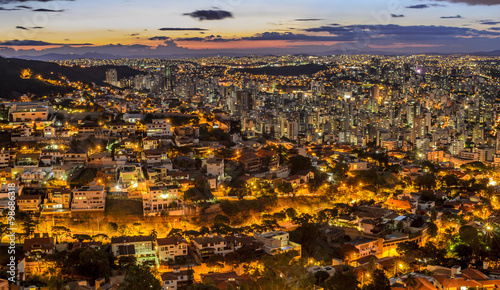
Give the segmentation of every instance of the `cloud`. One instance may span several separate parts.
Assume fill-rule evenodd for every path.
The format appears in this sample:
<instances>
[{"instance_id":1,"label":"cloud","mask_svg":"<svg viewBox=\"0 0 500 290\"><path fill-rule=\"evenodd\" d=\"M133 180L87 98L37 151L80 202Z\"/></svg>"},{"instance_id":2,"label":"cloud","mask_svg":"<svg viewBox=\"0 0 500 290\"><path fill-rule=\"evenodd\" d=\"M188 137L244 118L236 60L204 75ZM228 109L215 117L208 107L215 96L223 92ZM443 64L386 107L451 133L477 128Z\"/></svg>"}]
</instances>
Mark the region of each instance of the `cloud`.
<instances>
[{"instance_id":1,"label":"cloud","mask_svg":"<svg viewBox=\"0 0 500 290\"><path fill-rule=\"evenodd\" d=\"M89 43L71 44L69 44L53 43L49 42L34 40L10 40L8 41L0 42L0 45L9 46L56 46L65 45L84 46L89 46L93 44Z\"/></svg>"},{"instance_id":2,"label":"cloud","mask_svg":"<svg viewBox=\"0 0 500 290\"><path fill-rule=\"evenodd\" d=\"M483 20L482 20L478 22L481 24L486 25L496 25L500 24L500 21Z\"/></svg>"},{"instance_id":3,"label":"cloud","mask_svg":"<svg viewBox=\"0 0 500 290\"><path fill-rule=\"evenodd\" d=\"M325 19L310 18L301 18L299 19L295 19L295 21L320 21Z\"/></svg>"},{"instance_id":4,"label":"cloud","mask_svg":"<svg viewBox=\"0 0 500 290\"><path fill-rule=\"evenodd\" d=\"M439 17L442 19L459 19L464 18L460 15L455 15L457 16L445 16Z\"/></svg>"},{"instance_id":5,"label":"cloud","mask_svg":"<svg viewBox=\"0 0 500 290\"><path fill-rule=\"evenodd\" d=\"M23 5L18 5L20 6L16 6L16 8L23 9L32 9L32 7Z\"/></svg>"},{"instance_id":6,"label":"cloud","mask_svg":"<svg viewBox=\"0 0 500 290\"><path fill-rule=\"evenodd\" d=\"M57 1L75 1L73 0L0 0L0 4L7 4L16 3L33 2L44 2L42 3Z\"/></svg>"},{"instance_id":7,"label":"cloud","mask_svg":"<svg viewBox=\"0 0 500 290\"><path fill-rule=\"evenodd\" d=\"M406 17L402 14L391 14L391 17L393 18L397 18Z\"/></svg>"},{"instance_id":8,"label":"cloud","mask_svg":"<svg viewBox=\"0 0 500 290\"><path fill-rule=\"evenodd\" d=\"M157 36L153 37L147 39L149 40L169 40L172 38L165 36Z\"/></svg>"},{"instance_id":9,"label":"cloud","mask_svg":"<svg viewBox=\"0 0 500 290\"><path fill-rule=\"evenodd\" d=\"M182 28L170 27L166 27L164 28L160 28L157 30L164 31L206 31L209 29L197 28Z\"/></svg>"},{"instance_id":10,"label":"cloud","mask_svg":"<svg viewBox=\"0 0 500 290\"><path fill-rule=\"evenodd\" d=\"M492 28L488 28L488 30L499 31L500 31L500 27L490 27Z\"/></svg>"},{"instance_id":11,"label":"cloud","mask_svg":"<svg viewBox=\"0 0 500 290\"><path fill-rule=\"evenodd\" d=\"M462 27L438 26L425 26L423 25L403 26L391 24L389 25L361 25L335 26L323 26L305 29L306 32L320 32L332 34L332 40L345 41L362 41L367 39L380 40L387 39L403 41L415 41L422 40L433 41L458 38L458 37L465 38L488 36L500 37L500 33L496 33L492 31L488 31Z\"/></svg>"},{"instance_id":12,"label":"cloud","mask_svg":"<svg viewBox=\"0 0 500 290\"><path fill-rule=\"evenodd\" d=\"M0 7L0 11L14 11L19 10L21 9L13 8L8 8Z\"/></svg>"},{"instance_id":13,"label":"cloud","mask_svg":"<svg viewBox=\"0 0 500 290\"><path fill-rule=\"evenodd\" d=\"M496 5L500 5L500 1L498 0L433 0L436 1L444 1L452 3L461 3L469 5L484 5L489 6Z\"/></svg>"},{"instance_id":14,"label":"cloud","mask_svg":"<svg viewBox=\"0 0 500 290\"><path fill-rule=\"evenodd\" d=\"M62 9L58 10L50 9L42 8L38 8L40 9L35 9L31 11L38 12L56 12L56 13L60 12L64 12L66 10Z\"/></svg>"},{"instance_id":15,"label":"cloud","mask_svg":"<svg viewBox=\"0 0 500 290\"><path fill-rule=\"evenodd\" d=\"M406 6L406 8L413 9L422 9L429 8L430 6L426 4L420 4L416 5Z\"/></svg>"},{"instance_id":16,"label":"cloud","mask_svg":"<svg viewBox=\"0 0 500 290\"><path fill-rule=\"evenodd\" d=\"M228 11L222 10L197 10L195 11L190 13L186 13L182 15L190 16L199 20L220 20L233 17L232 13Z\"/></svg>"},{"instance_id":17,"label":"cloud","mask_svg":"<svg viewBox=\"0 0 500 290\"><path fill-rule=\"evenodd\" d=\"M129 36L137 36L141 34L139 33L133 33L131 34L127 35Z\"/></svg>"},{"instance_id":18,"label":"cloud","mask_svg":"<svg viewBox=\"0 0 500 290\"><path fill-rule=\"evenodd\" d=\"M16 26L16 29L26 30L35 29L43 29L44 27L37 26L28 28L23 26Z\"/></svg>"},{"instance_id":19,"label":"cloud","mask_svg":"<svg viewBox=\"0 0 500 290\"><path fill-rule=\"evenodd\" d=\"M244 38L224 38L220 35L208 35L210 36L202 37L195 37L177 38L174 40L179 41L190 41L209 42L220 42L239 41L243 39Z\"/></svg>"}]
</instances>

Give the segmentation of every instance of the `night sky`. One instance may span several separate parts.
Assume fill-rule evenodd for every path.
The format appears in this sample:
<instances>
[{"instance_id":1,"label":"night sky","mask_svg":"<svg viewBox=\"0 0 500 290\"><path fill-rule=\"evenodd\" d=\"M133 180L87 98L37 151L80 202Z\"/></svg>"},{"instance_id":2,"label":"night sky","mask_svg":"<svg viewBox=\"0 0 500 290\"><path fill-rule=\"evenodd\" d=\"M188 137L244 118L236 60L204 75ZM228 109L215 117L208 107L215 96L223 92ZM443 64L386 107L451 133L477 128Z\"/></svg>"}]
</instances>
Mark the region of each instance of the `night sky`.
<instances>
[{"instance_id":1,"label":"night sky","mask_svg":"<svg viewBox=\"0 0 500 290\"><path fill-rule=\"evenodd\" d=\"M80 54L88 52L107 53L131 56L177 55L203 53L310 53L317 54L340 53L456 53L490 51L500 49L500 0L454 0L444 1L396 0L383 1L375 0L331 1L219 0L210 1L118 0L31 1L21 0L0 0L0 55L38 55L48 53L75 53Z\"/></svg>"}]
</instances>

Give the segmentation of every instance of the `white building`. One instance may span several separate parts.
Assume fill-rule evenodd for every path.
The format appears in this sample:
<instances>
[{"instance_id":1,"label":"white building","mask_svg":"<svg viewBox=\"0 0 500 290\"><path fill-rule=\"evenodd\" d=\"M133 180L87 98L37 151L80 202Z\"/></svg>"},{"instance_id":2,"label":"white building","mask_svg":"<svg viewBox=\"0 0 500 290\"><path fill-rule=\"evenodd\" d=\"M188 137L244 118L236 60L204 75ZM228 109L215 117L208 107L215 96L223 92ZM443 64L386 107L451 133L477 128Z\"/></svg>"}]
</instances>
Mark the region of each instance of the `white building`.
<instances>
[{"instance_id":1,"label":"white building","mask_svg":"<svg viewBox=\"0 0 500 290\"><path fill-rule=\"evenodd\" d=\"M158 137L167 136L172 136L173 134L170 121L169 119L154 119L153 118L152 123L146 124L146 128L147 136L154 136Z\"/></svg>"},{"instance_id":2,"label":"white building","mask_svg":"<svg viewBox=\"0 0 500 290\"><path fill-rule=\"evenodd\" d=\"M179 195L179 191L178 186L172 185L167 186L156 186L148 187L148 193L143 195L143 211L145 215L153 213L160 213L163 211L168 211L171 204L175 202L180 203Z\"/></svg>"},{"instance_id":3,"label":"white building","mask_svg":"<svg viewBox=\"0 0 500 290\"><path fill-rule=\"evenodd\" d=\"M92 185L90 186L85 186L78 189L73 189L73 197L71 205L71 211L105 211L105 203L106 193L103 186Z\"/></svg>"},{"instance_id":4,"label":"white building","mask_svg":"<svg viewBox=\"0 0 500 290\"><path fill-rule=\"evenodd\" d=\"M203 258L207 258L213 255L224 255L232 251L227 245L227 241L221 236L217 236L209 235L210 236L194 238L192 242L194 249L199 256Z\"/></svg>"},{"instance_id":5,"label":"white building","mask_svg":"<svg viewBox=\"0 0 500 290\"><path fill-rule=\"evenodd\" d=\"M121 237L116 237L111 239L112 251L113 255L117 258L123 256L135 256L140 264L147 261L155 262L153 263L158 264L158 262L154 242L152 236L125 236Z\"/></svg>"},{"instance_id":6,"label":"white building","mask_svg":"<svg viewBox=\"0 0 500 290\"><path fill-rule=\"evenodd\" d=\"M157 246L158 256L161 261L168 261L170 260L175 261L179 257L188 256L188 243L185 239L180 236L174 236L176 237L162 238L157 238Z\"/></svg>"},{"instance_id":7,"label":"white building","mask_svg":"<svg viewBox=\"0 0 500 290\"><path fill-rule=\"evenodd\" d=\"M224 178L224 160L221 158L209 158L206 163L207 165L207 173L208 175L212 175L216 177L218 182Z\"/></svg>"},{"instance_id":8,"label":"white building","mask_svg":"<svg viewBox=\"0 0 500 290\"><path fill-rule=\"evenodd\" d=\"M299 252L299 256L301 252L301 245L293 242L289 241L289 233L282 231L271 231L264 233L260 234L254 233L254 238L258 241L264 244L262 248L266 253L273 255L283 251L295 250Z\"/></svg>"}]
</instances>

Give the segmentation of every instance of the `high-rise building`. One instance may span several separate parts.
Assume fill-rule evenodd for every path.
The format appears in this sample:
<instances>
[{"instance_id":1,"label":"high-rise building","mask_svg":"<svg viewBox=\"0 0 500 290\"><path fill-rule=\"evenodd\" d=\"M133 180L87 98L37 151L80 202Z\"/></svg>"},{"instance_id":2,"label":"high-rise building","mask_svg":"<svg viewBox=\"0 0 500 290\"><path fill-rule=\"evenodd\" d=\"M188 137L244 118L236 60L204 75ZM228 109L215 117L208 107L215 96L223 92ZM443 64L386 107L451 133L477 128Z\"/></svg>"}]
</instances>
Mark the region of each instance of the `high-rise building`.
<instances>
[{"instance_id":1,"label":"high-rise building","mask_svg":"<svg viewBox=\"0 0 500 290\"><path fill-rule=\"evenodd\" d=\"M110 69L106 71L106 82L114 86L118 86L118 81L117 70L115 69Z\"/></svg>"}]
</instances>

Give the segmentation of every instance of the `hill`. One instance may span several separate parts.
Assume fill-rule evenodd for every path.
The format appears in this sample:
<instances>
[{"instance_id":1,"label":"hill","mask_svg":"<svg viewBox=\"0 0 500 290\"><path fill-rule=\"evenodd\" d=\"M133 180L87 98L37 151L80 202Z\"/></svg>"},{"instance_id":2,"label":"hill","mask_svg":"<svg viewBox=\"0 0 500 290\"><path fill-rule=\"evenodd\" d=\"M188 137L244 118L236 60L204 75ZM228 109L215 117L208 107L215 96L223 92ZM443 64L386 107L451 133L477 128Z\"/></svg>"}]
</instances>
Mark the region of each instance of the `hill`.
<instances>
[{"instance_id":1,"label":"hill","mask_svg":"<svg viewBox=\"0 0 500 290\"><path fill-rule=\"evenodd\" d=\"M26 93L31 93L37 95L43 95L53 93L62 93L69 92L71 88L55 86L34 78L26 79L21 78L21 72L26 69L31 69L33 76L40 75L45 79L59 79L60 76L64 76L71 81L78 81L100 85L104 84L105 77L105 73L108 69L113 68L117 69L118 78L130 77L139 74L144 73L125 66L112 66L110 65L86 68L76 67L61 66L55 63L39 61L5 58L0 57L0 98L10 99Z\"/></svg>"}]
</instances>

